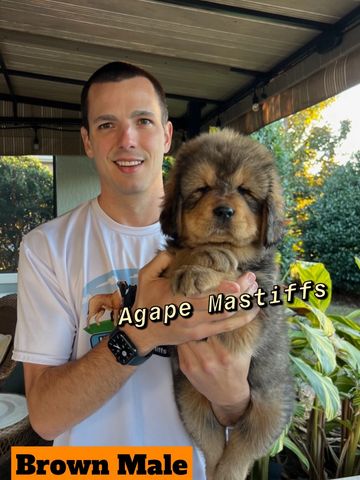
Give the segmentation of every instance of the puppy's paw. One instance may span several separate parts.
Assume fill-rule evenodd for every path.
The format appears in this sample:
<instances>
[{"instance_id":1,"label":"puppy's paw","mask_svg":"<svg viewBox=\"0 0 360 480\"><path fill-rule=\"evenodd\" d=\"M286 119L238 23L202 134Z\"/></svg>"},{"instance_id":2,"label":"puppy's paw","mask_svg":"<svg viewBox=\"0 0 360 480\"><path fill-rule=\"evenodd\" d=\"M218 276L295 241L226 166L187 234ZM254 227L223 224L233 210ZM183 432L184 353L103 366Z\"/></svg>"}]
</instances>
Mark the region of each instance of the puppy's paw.
<instances>
[{"instance_id":1,"label":"puppy's paw","mask_svg":"<svg viewBox=\"0 0 360 480\"><path fill-rule=\"evenodd\" d=\"M217 286L221 280L217 272L208 268L196 265L184 265L176 270L171 277L171 286L174 294L180 294L186 296L201 294Z\"/></svg>"},{"instance_id":2,"label":"puppy's paw","mask_svg":"<svg viewBox=\"0 0 360 480\"><path fill-rule=\"evenodd\" d=\"M216 248L212 247L204 247L194 251L193 255L196 257L197 263L205 267L221 272L226 273L236 271L238 266L238 261L236 257L231 250L225 248L219 247Z\"/></svg>"}]
</instances>

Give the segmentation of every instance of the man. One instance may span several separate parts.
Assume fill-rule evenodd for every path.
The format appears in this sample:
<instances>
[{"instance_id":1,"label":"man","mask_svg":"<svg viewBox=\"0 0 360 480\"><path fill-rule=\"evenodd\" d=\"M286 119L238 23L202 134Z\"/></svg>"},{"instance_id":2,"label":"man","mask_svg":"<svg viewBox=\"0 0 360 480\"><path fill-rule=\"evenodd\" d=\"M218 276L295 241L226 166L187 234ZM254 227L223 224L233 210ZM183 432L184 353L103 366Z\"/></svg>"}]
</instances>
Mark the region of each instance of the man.
<instances>
[{"instance_id":1,"label":"man","mask_svg":"<svg viewBox=\"0 0 360 480\"><path fill-rule=\"evenodd\" d=\"M31 423L36 431L45 439L55 439L54 445L192 445L180 421L173 398L170 360L154 354L146 358L158 345L178 345L181 369L197 389L210 401L217 420L224 426L234 424L247 407L250 396L247 378L250 358L231 358L212 335L240 327L255 317L257 309L230 314L209 315L207 311L208 298L193 298L194 314L189 318L179 318L168 325L150 321L144 330L128 324L121 329L135 348L139 366L118 363L106 340L102 341L88 328L89 300L98 294L113 294L120 280L133 284L138 272L138 288L133 308L179 304L190 299L172 296L168 281L160 276L171 261L170 255L163 252L154 258L163 241L158 221L163 193L162 174L163 155L169 151L173 127L168 120L164 93L157 80L146 72L128 64L114 62L103 67L93 74L85 86L82 95L83 125L81 132L87 157L94 158L100 180L101 192L98 198L81 205L73 211L34 230L24 238L21 246L19 266L19 318L13 358L24 362L25 385ZM254 274L248 273L235 282L224 282L218 289L226 294L239 294L245 290L253 293L257 287ZM195 450L194 478L205 478L201 457Z\"/></svg>"}]
</instances>

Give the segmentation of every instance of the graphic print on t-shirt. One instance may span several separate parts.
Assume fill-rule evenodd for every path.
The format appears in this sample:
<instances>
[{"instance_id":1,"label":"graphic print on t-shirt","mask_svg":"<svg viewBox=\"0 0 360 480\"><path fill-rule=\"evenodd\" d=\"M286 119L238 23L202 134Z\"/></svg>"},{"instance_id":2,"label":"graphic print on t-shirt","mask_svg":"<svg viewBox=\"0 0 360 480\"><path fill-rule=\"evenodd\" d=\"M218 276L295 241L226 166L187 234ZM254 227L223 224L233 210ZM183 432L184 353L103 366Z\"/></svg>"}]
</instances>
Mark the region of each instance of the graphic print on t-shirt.
<instances>
[{"instance_id":1,"label":"graphic print on t-shirt","mask_svg":"<svg viewBox=\"0 0 360 480\"><path fill-rule=\"evenodd\" d=\"M90 334L90 344L92 348L100 342L102 338L110 333L118 322L123 301L121 293L121 288L125 283L130 284L137 284L138 269L124 269L122 270L113 270L94 279L85 286L83 292L83 298L82 311L83 315L86 319L85 331Z\"/></svg>"}]
</instances>

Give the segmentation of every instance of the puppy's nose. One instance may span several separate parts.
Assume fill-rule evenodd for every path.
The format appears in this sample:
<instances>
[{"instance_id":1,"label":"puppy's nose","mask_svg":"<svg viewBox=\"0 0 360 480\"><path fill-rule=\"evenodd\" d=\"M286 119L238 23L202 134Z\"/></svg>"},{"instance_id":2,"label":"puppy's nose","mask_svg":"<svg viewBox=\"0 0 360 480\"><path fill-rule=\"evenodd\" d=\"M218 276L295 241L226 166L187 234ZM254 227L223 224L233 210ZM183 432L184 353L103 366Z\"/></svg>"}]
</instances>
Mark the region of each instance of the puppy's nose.
<instances>
[{"instance_id":1,"label":"puppy's nose","mask_svg":"<svg viewBox=\"0 0 360 480\"><path fill-rule=\"evenodd\" d=\"M234 209L228 206L225 205L219 206L214 209L213 211L214 215L223 219L228 219L232 217L234 215L235 211Z\"/></svg>"}]
</instances>

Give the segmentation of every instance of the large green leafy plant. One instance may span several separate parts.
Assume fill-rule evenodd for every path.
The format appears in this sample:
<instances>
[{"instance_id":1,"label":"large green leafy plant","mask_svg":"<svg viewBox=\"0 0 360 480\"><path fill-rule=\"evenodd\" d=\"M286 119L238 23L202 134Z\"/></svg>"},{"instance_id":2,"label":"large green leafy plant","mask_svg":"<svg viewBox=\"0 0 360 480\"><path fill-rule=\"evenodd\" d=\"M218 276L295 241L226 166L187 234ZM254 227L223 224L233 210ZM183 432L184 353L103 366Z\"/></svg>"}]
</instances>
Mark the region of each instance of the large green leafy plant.
<instances>
[{"instance_id":1,"label":"large green leafy plant","mask_svg":"<svg viewBox=\"0 0 360 480\"><path fill-rule=\"evenodd\" d=\"M291 358L293 363L299 398L303 400L303 414L296 416L289 434L309 461L309 478L318 480L327 478L327 469L335 469L336 476L352 475L359 473L360 463L358 447L360 436L360 326L356 320L360 319L360 310L348 315L334 315L329 312L332 294L332 283L329 273L322 263L297 262L292 267L291 276L301 283L311 280L316 284L321 283L327 285L327 299L317 299L313 290L306 301L298 297L291 303L286 304L292 313L289 318L291 326Z\"/></svg>"},{"instance_id":2,"label":"large green leafy plant","mask_svg":"<svg viewBox=\"0 0 360 480\"><path fill-rule=\"evenodd\" d=\"M316 297L314 288L304 300L298 295L287 304L290 327L291 359L297 391L297 403L292 423L278 440L267 457L256 463L252 475L253 480L264 480L268 478L268 468L269 458L279 453L285 447L298 457L309 480L322 480L352 475L360 473L360 453L359 449L360 433L360 309L346 315L331 315L332 282L329 273L322 263L296 262L291 269L291 278L301 284L311 280L314 285L321 283L327 285L327 297L322 299ZM355 260L360 268L360 259ZM284 458L284 451L280 457Z\"/></svg>"}]
</instances>

